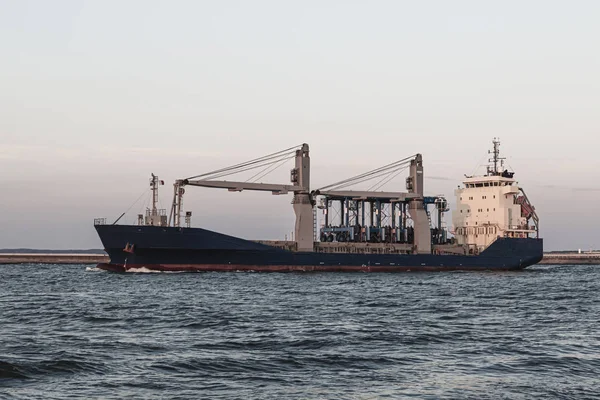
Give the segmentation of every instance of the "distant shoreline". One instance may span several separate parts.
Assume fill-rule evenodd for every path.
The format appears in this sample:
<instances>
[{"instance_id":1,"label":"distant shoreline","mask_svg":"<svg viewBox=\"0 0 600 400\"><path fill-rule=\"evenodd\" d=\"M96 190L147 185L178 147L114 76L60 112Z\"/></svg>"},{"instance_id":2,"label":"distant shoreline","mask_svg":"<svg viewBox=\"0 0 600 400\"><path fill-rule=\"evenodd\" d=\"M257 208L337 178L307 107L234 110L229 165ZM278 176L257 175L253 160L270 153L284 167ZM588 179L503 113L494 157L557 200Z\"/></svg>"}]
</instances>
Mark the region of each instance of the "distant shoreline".
<instances>
[{"instance_id":1,"label":"distant shoreline","mask_svg":"<svg viewBox=\"0 0 600 400\"><path fill-rule=\"evenodd\" d=\"M102 249L64 249L60 250L40 249L18 248L12 249L0 249L0 254L91 254L106 255L106 252Z\"/></svg>"}]
</instances>

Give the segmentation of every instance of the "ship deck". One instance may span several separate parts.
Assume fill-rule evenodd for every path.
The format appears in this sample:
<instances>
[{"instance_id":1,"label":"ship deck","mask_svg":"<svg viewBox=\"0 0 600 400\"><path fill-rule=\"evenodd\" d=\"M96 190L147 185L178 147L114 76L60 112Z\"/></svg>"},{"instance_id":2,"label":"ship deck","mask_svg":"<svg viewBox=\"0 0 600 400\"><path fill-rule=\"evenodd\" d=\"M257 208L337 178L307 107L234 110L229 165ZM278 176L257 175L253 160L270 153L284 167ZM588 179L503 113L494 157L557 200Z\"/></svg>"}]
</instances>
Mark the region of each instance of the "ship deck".
<instances>
[{"instance_id":1,"label":"ship deck","mask_svg":"<svg viewBox=\"0 0 600 400\"><path fill-rule=\"evenodd\" d=\"M365 254L408 254L413 252L413 245L405 243L381 243L349 242L314 242L314 251L318 253ZM466 251L463 246L451 245L433 245L433 254L452 254L465 255ZM295 251L297 245L292 241L278 241L260 240L255 242L284 250Z\"/></svg>"}]
</instances>

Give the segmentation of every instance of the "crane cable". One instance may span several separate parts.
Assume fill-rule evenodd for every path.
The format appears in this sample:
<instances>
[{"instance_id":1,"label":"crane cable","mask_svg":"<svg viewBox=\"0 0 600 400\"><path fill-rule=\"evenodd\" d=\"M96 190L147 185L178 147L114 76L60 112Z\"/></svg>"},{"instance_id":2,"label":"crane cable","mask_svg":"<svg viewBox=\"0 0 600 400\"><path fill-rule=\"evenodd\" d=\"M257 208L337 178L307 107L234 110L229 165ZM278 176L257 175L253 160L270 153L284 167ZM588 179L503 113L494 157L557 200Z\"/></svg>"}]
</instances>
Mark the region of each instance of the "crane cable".
<instances>
[{"instance_id":1,"label":"crane cable","mask_svg":"<svg viewBox=\"0 0 600 400\"><path fill-rule=\"evenodd\" d=\"M386 175L391 172L397 171L397 167L403 167L410 163L416 155L412 155L412 156L402 159L378 168L364 173L323 187L319 189L320 191L329 189L332 190L350 186L370 180L381 176Z\"/></svg>"},{"instance_id":2,"label":"crane cable","mask_svg":"<svg viewBox=\"0 0 600 400\"><path fill-rule=\"evenodd\" d=\"M389 174L394 172L397 170L393 170L391 171L384 171L377 174L376 175L368 176L359 180L349 182L345 184L338 186L335 187L329 190L339 190L365 182L378 178L383 176L385 180L385 177L389 176Z\"/></svg>"},{"instance_id":3,"label":"crane cable","mask_svg":"<svg viewBox=\"0 0 600 400\"><path fill-rule=\"evenodd\" d=\"M249 178L246 182L257 182L258 180L263 178L283 165L287 161L292 159L296 156L290 156L292 157L288 157L284 158L277 162L273 162L272 164L268 166L264 169L260 171L256 174Z\"/></svg>"},{"instance_id":4,"label":"crane cable","mask_svg":"<svg viewBox=\"0 0 600 400\"><path fill-rule=\"evenodd\" d=\"M244 168L239 169L228 172L224 172L204 177L205 180L209 180L223 177L236 174L250 170L253 170L262 167L267 166L267 168L272 165L284 159L286 160L295 157L289 153L282 156L284 157L275 158L274 160L266 161L262 161L255 165L248 166Z\"/></svg>"},{"instance_id":5,"label":"crane cable","mask_svg":"<svg viewBox=\"0 0 600 400\"><path fill-rule=\"evenodd\" d=\"M273 159L279 160L281 156L294 154L302 145L298 145L293 147L255 159L251 160L231 166L187 178L189 180L204 177L210 177L208 179L229 175L269 164ZM246 168L251 166L251 168Z\"/></svg>"},{"instance_id":6,"label":"crane cable","mask_svg":"<svg viewBox=\"0 0 600 400\"><path fill-rule=\"evenodd\" d=\"M402 172L406 170L409 166L405 166L401 168L391 172L390 173L389 177L385 177L380 181L368 189L369 191L374 190L376 191L380 189L392 180Z\"/></svg>"}]
</instances>

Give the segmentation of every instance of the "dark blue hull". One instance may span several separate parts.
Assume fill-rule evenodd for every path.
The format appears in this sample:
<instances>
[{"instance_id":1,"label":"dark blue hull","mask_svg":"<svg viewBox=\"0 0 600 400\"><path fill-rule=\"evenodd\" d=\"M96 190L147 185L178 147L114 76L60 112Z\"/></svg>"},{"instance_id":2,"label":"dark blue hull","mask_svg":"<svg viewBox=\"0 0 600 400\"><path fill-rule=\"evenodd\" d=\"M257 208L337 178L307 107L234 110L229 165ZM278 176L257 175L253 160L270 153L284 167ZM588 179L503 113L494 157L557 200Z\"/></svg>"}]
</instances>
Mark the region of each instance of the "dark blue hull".
<instances>
[{"instance_id":1,"label":"dark blue hull","mask_svg":"<svg viewBox=\"0 0 600 400\"><path fill-rule=\"evenodd\" d=\"M97 225L96 230L111 260L109 264L99 264L100 268L116 271L123 271L134 268L143 268L166 271L263 271L283 272L304 271L346 271L382 272L463 270L510 270L521 269L539 262L543 255L543 239L519 238L500 238L479 255L391 254L361 254L306 252L293 252L199 228L109 225Z\"/></svg>"}]
</instances>

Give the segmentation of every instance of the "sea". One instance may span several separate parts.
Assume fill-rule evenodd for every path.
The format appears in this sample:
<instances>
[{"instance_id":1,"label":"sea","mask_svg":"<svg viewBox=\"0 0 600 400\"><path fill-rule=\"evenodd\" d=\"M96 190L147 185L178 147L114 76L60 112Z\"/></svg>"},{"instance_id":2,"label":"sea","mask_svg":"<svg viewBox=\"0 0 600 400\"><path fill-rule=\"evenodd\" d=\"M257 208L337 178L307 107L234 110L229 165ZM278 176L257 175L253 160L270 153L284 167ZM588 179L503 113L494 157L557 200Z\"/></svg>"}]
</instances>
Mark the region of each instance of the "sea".
<instances>
[{"instance_id":1,"label":"sea","mask_svg":"<svg viewBox=\"0 0 600 400\"><path fill-rule=\"evenodd\" d=\"M0 265L0 399L457 399L600 399L600 266L536 266L517 272L299 273L154 273L144 270L121 274L102 271L90 265Z\"/></svg>"}]
</instances>

